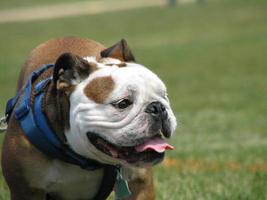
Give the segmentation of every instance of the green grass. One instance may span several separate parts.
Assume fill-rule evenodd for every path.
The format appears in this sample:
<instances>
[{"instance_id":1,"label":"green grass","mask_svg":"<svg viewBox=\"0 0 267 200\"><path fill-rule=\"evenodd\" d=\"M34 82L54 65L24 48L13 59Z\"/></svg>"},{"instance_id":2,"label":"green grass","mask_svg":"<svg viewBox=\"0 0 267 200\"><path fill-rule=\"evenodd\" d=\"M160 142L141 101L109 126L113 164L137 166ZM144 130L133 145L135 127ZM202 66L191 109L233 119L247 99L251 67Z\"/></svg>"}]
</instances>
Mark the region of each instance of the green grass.
<instances>
[{"instance_id":1,"label":"green grass","mask_svg":"<svg viewBox=\"0 0 267 200\"><path fill-rule=\"evenodd\" d=\"M36 6L47 5L65 3L77 2L78 1L72 0L44 0L46 1L40 0L1 0L0 3L0 10L10 9L17 8L21 8L31 6ZM91 1L93 0L79 0L78 2Z\"/></svg>"},{"instance_id":2,"label":"green grass","mask_svg":"<svg viewBox=\"0 0 267 200\"><path fill-rule=\"evenodd\" d=\"M0 49L0 92L0 111L4 110L6 100L14 94L16 80L21 66L30 50L40 43L51 38L69 35L74 35L91 38L100 41L108 46L113 44L121 38L126 38L139 61L148 66L160 76L167 84L172 105L180 125L171 143L175 145L176 150L168 153L168 158L177 160L172 164L166 164L155 167L155 178L157 199L184 199L188 200L202 199L206 200L221 199L229 199L233 200L246 199L260 200L267 199L267 62L266 58L267 46L267 0L220 0L209 2L205 4L189 4L178 6L174 8L152 8L90 16L85 16L37 22L1 24L0 29L1 44ZM7 190L0 178L0 199L6 200L8 196Z\"/></svg>"}]
</instances>

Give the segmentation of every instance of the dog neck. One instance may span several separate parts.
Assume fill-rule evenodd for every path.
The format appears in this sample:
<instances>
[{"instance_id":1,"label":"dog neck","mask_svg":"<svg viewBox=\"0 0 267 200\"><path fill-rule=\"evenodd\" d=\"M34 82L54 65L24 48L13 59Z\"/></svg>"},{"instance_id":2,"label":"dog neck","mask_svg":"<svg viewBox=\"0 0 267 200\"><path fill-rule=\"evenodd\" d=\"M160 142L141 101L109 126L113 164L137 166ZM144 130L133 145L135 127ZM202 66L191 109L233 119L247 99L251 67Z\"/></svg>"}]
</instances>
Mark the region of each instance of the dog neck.
<instances>
[{"instance_id":1,"label":"dog neck","mask_svg":"<svg viewBox=\"0 0 267 200\"><path fill-rule=\"evenodd\" d=\"M56 90L55 84L51 82L50 82L45 92L45 96L43 102L43 104L44 112L47 118L48 122L51 126L51 127L54 131L55 134L59 137L61 141L65 142L67 141L64 133L66 129L69 129L69 114L68 116L69 111L69 107L70 105L68 97L66 94L60 91Z\"/></svg>"}]
</instances>

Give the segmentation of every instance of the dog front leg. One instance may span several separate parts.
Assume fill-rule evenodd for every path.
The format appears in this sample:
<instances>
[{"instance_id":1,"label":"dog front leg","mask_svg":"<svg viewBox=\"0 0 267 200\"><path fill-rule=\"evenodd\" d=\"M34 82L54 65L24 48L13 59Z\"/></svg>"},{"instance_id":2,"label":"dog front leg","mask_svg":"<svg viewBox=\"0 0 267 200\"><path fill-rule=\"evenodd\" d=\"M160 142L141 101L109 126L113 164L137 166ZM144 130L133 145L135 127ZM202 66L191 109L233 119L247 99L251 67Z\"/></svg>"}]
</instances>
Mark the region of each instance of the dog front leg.
<instances>
[{"instance_id":1,"label":"dog front leg","mask_svg":"<svg viewBox=\"0 0 267 200\"><path fill-rule=\"evenodd\" d=\"M146 168L138 169L128 169L124 170L126 177L128 177L129 181L129 187L132 194L127 200L154 200L155 198L154 189L152 168L150 167Z\"/></svg>"}]
</instances>

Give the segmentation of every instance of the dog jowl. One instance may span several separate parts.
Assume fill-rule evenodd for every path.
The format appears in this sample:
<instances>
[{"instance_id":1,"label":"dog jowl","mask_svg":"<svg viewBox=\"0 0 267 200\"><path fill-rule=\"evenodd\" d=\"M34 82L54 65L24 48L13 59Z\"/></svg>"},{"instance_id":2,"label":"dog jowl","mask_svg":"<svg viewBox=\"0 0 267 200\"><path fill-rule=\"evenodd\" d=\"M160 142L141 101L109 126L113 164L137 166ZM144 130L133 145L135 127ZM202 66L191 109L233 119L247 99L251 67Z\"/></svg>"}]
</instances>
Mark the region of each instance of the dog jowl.
<instances>
[{"instance_id":1,"label":"dog jowl","mask_svg":"<svg viewBox=\"0 0 267 200\"><path fill-rule=\"evenodd\" d=\"M36 145L32 141L23 125L16 116L16 112L9 114L8 128L3 145L2 160L3 173L10 189L12 199L28 200L32 199L39 200L47 198L58 199L105 199L114 186L102 185L103 181L115 181L116 175L112 179L106 179L106 166L120 166L124 169L132 194L131 199L154 199L153 186L151 174L151 167L163 160L165 150L174 148L165 141L170 138L176 129L176 120L168 100L166 87L159 77L146 67L136 62L134 57L125 40L121 41L110 48L106 48L101 44L91 40L71 37L51 40L39 46L30 54L20 74L18 85L19 97L13 110L18 110L27 95L24 88L28 88L29 78L37 75L31 72L39 69L41 65L52 63L52 67L47 70L39 72L39 76L31 80L32 86L29 96L33 113L37 110L41 110L47 124L51 129L58 141L64 147L59 151L68 156L70 151L83 160L88 159L103 167L98 167L93 170L85 170L78 166L52 156L48 155L39 148L40 144ZM39 105L35 103L39 93L35 89L42 86L42 98ZM106 191L107 195L101 196L102 188L109 187ZM47 148L52 147L46 144Z\"/></svg>"}]
</instances>

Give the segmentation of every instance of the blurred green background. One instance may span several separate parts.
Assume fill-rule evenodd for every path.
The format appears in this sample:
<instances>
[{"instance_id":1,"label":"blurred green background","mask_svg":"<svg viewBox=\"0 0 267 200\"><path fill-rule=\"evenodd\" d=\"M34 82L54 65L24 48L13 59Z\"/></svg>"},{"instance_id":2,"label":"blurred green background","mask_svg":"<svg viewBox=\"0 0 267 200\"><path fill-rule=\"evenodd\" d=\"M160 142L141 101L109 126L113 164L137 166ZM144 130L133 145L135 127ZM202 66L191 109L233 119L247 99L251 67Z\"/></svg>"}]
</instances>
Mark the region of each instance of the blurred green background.
<instances>
[{"instance_id":1,"label":"blurred green background","mask_svg":"<svg viewBox=\"0 0 267 200\"><path fill-rule=\"evenodd\" d=\"M102 13L94 15L85 15L44 20L17 22L0 22L0 113L4 112L6 101L15 94L15 87L19 71L26 57L32 49L42 42L52 38L73 35L93 39L109 46L115 43L123 37L127 40L139 62L147 66L159 75L166 83L173 108L177 116L179 125L176 134L170 142L177 148L173 151L168 152L166 161L154 169L157 199L166 200L187 199L191 200L200 199L206 200L223 199L249 199L262 200L267 199L267 0L206 0L205 2L177 3L175 7L169 7L166 0L166 5ZM69 3L74 0L39 1L33 0L0 0L0 14L8 9L48 4ZM0 176L0 200L9 200L9 193L2 176ZM115 1L106 1L106 7ZM0 134L0 143L4 135Z\"/></svg>"}]
</instances>

